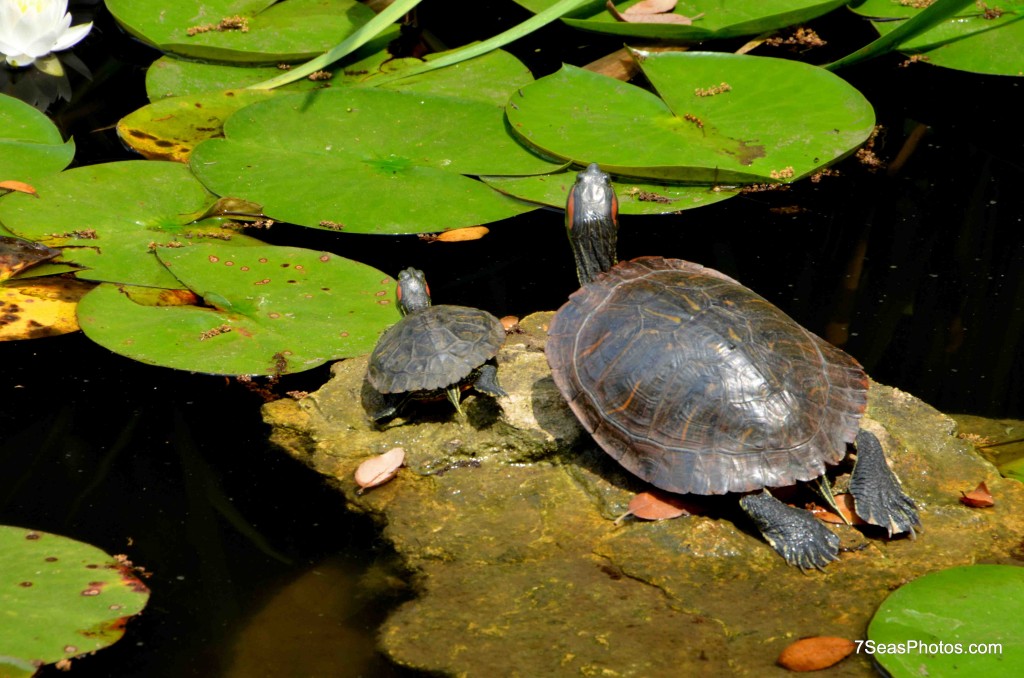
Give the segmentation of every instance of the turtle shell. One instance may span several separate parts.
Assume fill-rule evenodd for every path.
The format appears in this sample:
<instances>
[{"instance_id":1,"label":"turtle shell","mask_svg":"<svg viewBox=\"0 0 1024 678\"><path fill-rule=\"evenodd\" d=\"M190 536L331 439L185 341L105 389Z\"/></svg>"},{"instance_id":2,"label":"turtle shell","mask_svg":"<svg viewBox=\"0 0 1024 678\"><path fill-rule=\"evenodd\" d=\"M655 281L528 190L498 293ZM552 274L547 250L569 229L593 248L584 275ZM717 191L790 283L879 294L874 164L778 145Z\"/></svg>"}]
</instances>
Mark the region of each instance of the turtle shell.
<instances>
[{"instance_id":1,"label":"turtle shell","mask_svg":"<svg viewBox=\"0 0 1024 678\"><path fill-rule=\"evenodd\" d=\"M477 368L496 355L505 338L505 331L499 320L484 310L452 305L436 305L408 314L382 334L370 357L367 374L370 384L381 393L402 393L443 389L463 381Z\"/></svg>"},{"instance_id":2,"label":"turtle shell","mask_svg":"<svg viewBox=\"0 0 1024 678\"><path fill-rule=\"evenodd\" d=\"M827 464L840 461L857 432L866 403L867 378L860 365L847 354L809 332L768 301L724 274L686 261L647 257L620 263L572 295L551 321L546 351L556 385L597 443L632 473L664 490L681 493L714 494L781 486L821 476Z\"/></svg>"}]
</instances>

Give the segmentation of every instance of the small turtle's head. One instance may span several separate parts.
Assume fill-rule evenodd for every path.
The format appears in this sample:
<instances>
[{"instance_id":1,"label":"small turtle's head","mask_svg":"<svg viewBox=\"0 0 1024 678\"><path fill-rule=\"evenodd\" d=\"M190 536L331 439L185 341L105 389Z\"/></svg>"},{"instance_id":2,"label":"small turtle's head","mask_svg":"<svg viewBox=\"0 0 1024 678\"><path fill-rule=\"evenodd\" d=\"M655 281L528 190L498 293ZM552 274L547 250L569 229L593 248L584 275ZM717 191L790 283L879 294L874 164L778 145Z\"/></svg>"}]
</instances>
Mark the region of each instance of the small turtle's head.
<instances>
[{"instance_id":1,"label":"small turtle's head","mask_svg":"<svg viewBox=\"0 0 1024 678\"><path fill-rule=\"evenodd\" d=\"M423 272L412 267L399 272L396 294L399 309L403 316L426 308L431 305L430 292Z\"/></svg>"},{"instance_id":2,"label":"small turtle's head","mask_svg":"<svg viewBox=\"0 0 1024 678\"><path fill-rule=\"evenodd\" d=\"M611 268L617 261L618 202L609 176L600 170L596 163L592 163L584 170L578 173L576 181L568 196L565 215L565 224L576 261L577 272L581 284L589 283L600 273Z\"/></svg>"}]
</instances>

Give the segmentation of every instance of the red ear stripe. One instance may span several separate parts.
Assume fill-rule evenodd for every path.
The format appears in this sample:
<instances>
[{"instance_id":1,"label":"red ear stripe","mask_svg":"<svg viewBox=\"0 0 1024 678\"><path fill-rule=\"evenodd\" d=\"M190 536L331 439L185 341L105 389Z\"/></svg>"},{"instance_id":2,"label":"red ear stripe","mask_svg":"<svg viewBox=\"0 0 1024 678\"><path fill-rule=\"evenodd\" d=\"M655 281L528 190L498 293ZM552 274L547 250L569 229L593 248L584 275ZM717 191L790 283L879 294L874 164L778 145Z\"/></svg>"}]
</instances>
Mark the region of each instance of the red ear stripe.
<instances>
[{"instance_id":1,"label":"red ear stripe","mask_svg":"<svg viewBox=\"0 0 1024 678\"><path fill-rule=\"evenodd\" d=\"M618 222L617 220L619 211L617 195L612 191L611 212L611 218L617 229L618 227Z\"/></svg>"},{"instance_id":2,"label":"red ear stripe","mask_svg":"<svg viewBox=\"0 0 1024 678\"><path fill-rule=\"evenodd\" d=\"M565 222L567 228L571 230L574 223L574 217L576 197L576 185L570 191L566 206Z\"/></svg>"}]
</instances>

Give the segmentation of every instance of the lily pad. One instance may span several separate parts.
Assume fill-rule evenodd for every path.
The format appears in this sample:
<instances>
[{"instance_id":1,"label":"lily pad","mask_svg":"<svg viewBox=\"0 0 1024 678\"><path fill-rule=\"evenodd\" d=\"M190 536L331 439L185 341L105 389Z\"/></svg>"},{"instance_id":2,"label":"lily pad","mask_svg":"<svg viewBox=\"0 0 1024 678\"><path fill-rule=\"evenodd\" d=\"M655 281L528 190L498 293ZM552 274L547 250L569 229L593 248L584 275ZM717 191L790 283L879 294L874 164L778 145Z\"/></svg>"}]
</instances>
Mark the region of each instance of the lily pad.
<instances>
[{"instance_id":1,"label":"lily pad","mask_svg":"<svg viewBox=\"0 0 1024 678\"><path fill-rule=\"evenodd\" d=\"M197 146L189 161L195 174L211 191L259 202L269 217L306 226L361 233L410 233L431 232L500 220L532 210L533 206L497 193L480 182L463 175L526 175L550 172L560 168L525 149L507 134L501 110L491 104L442 96L364 89L334 89L279 97L246 107L233 115L224 126L225 139L212 139Z\"/></svg>"},{"instance_id":2,"label":"lily pad","mask_svg":"<svg viewBox=\"0 0 1024 678\"><path fill-rule=\"evenodd\" d=\"M257 63L291 62L309 59L328 50L375 15L367 6L354 0L181 0L170 3L159 0L106 0L107 7L118 22L131 34L163 51L191 58L218 61Z\"/></svg>"},{"instance_id":3,"label":"lily pad","mask_svg":"<svg viewBox=\"0 0 1024 678\"><path fill-rule=\"evenodd\" d=\"M128 161L87 166L70 170L36 182L38 197L21 194L7 195L0 203L0 219L15 235L62 249L61 260L87 267L77 276L83 279L176 289L181 284L151 254L152 248L184 246L203 239L229 240L236 245L260 242L220 224L224 220L208 220L192 225L216 200L192 175L185 166L175 163L140 161Z\"/></svg>"},{"instance_id":4,"label":"lily pad","mask_svg":"<svg viewBox=\"0 0 1024 678\"><path fill-rule=\"evenodd\" d=\"M32 676L41 665L65 662L77 656L91 653L111 645L124 635L126 621L141 612L148 600L149 592L123 557L112 557L96 547L53 534L11 526L0 526L0 642L0 676Z\"/></svg>"},{"instance_id":5,"label":"lily pad","mask_svg":"<svg viewBox=\"0 0 1024 678\"><path fill-rule=\"evenodd\" d=\"M484 101L503 107L513 90L534 80L528 68L514 56L504 50L493 50L483 55L445 68L383 84L384 89L447 95L474 101ZM180 96L245 87L270 79L281 72L277 67L246 66L195 62L165 56L155 61L147 71L147 93L152 102L168 96ZM408 63L420 63L419 59L393 59L384 47L388 41L373 41L351 57L327 69L329 79L316 81L305 79L277 88L273 92L293 92L341 86L374 86L375 79L401 69ZM393 40L397 30L384 34Z\"/></svg>"},{"instance_id":6,"label":"lily pad","mask_svg":"<svg viewBox=\"0 0 1024 678\"><path fill-rule=\"evenodd\" d=\"M24 278L20 277L0 283L0 317L4 318L0 326L0 341L32 339L70 333L79 330L76 313L78 301L92 288L94 284L66 277Z\"/></svg>"},{"instance_id":7,"label":"lily pad","mask_svg":"<svg viewBox=\"0 0 1024 678\"><path fill-rule=\"evenodd\" d=\"M221 136L223 122L236 111L252 103L275 96L275 91L246 89L234 89L159 100L136 110L120 120L117 125L117 133L123 142L145 157L150 159L186 162L193 148L200 142Z\"/></svg>"},{"instance_id":8,"label":"lily pad","mask_svg":"<svg viewBox=\"0 0 1024 678\"><path fill-rule=\"evenodd\" d=\"M289 247L257 246L240 248L218 243L201 243L188 248L159 250L159 260L203 301L205 305L157 305L115 285L103 284L88 294L79 304L79 321L87 337L111 350L141 362L174 368L217 374L273 374L304 371L328 361L365 353L373 347L380 332L400 318L394 303L394 280L374 268L329 253Z\"/></svg>"},{"instance_id":9,"label":"lily pad","mask_svg":"<svg viewBox=\"0 0 1024 678\"><path fill-rule=\"evenodd\" d=\"M42 177L59 172L69 164L74 156L75 146L72 140L64 141L60 132L48 117L31 106L15 98L0 93L0 181L15 180L32 183Z\"/></svg>"},{"instance_id":10,"label":"lily pad","mask_svg":"<svg viewBox=\"0 0 1024 678\"><path fill-rule=\"evenodd\" d=\"M970 6L958 15L938 25L934 28L900 45L900 51L910 54L924 54L928 63L953 69L986 74L1024 76L1024 2L1013 0L1003 3L991 3L991 8ZM897 28L903 19L913 17L922 10L884 0L867 0L851 9L863 16L886 19L871 23L884 36Z\"/></svg>"},{"instance_id":11,"label":"lily pad","mask_svg":"<svg viewBox=\"0 0 1024 678\"><path fill-rule=\"evenodd\" d=\"M868 627L868 639L874 646L873 658L893 677L941 676L1016 675L1024 661L1024 625L1020 620L1019 610L1024 602L1024 568L1001 565L970 565L934 572L906 584L891 594L882 604Z\"/></svg>"},{"instance_id":12,"label":"lily pad","mask_svg":"<svg viewBox=\"0 0 1024 678\"><path fill-rule=\"evenodd\" d=\"M381 70L389 55L383 51L363 61L337 67L329 81L315 82L304 80L273 90L236 89L222 90L227 82L241 87L268 79L278 72L276 68L249 67L194 63L163 57L150 66L153 82L163 88L175 85L195 90L181 96L158 99L123 118L117 128L122 141L148 158L186 162L194 146L204 140L223 136L223 121L236 111L252 103L283 94L338 85L372 84L373 73L385 73L391 70ZM388 89L451 96L503 107L510 91L533 80L529 70L511 54L496 50L483 56L442 69L392 82L384 86Z\"/></svg>"},{"instance_id":13,"label":"lily pad","mask_svg":"<svg viewBox=\"0 0 1024 678\"><path fill-rule=\"evenodd\" d=\"M695 52L652 54L637 52L642 70L661 97L635 86L570 66L514 92L505 111L514 132L545 155L567 159L580 166L595 162L613 174L675 182L710 184L797 180L849 154L867 139L874 126L873 108L861 94L843 80L822 69L789 60L728 54Z\"/></svg>"},{"instance_id":14,"label":"lily pad","mask_svg":"<svg viewBox=\"0 0 1024 678\"><path fill-rule=\"evenodd\" d=\"M621 214L659 214L676 212L722 201L738 194L739 190L733 187L691 186L620 180L613 180ZM568 192L575 180L576 171L563 171L552 174L526 177L480 177L483 181L496 190L524 200L560 209L565 208Z\"/></svg>"},{"instance_id":15,"label":"lily pad","mask_svg":"<svg viewBox=\"0 0 1024 678\"><path fill-rule=\"evenodd\" d=\"M847 0L680 0L673 13L695 19L691 25L619 22L608 12L603 0L587 5L563 20L566 24L582 30L622 36L692 41L729 38L763 33L810 20L846 4ZM515 0L519 4L536 13L554 4L555 0ZM620 14L641 0L631 0L615 4Z\"/></svg>"}]
</instances>

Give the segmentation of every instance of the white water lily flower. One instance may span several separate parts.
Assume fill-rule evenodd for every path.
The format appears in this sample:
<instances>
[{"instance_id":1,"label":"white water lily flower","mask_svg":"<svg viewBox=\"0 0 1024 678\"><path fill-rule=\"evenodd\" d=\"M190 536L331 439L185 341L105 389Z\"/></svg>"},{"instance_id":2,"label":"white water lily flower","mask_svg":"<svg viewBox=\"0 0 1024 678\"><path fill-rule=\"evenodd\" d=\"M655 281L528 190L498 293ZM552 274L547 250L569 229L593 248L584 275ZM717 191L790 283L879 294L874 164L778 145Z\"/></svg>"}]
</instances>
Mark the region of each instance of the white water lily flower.
<instances>
[{"instance_id":1,"label":"white water lily flower","mask_svg":"<svg viewBox=\"0 0 1024 678\"><path fill-rule=\"evenodd\" d=\"M92 22L71 26L72 17L67 11L67 0L0 0L0 52L11 66L22 67L31 65L35 60L52 52L67 49L82 40L92 28Z\"/></svg>"}]
</instances>

